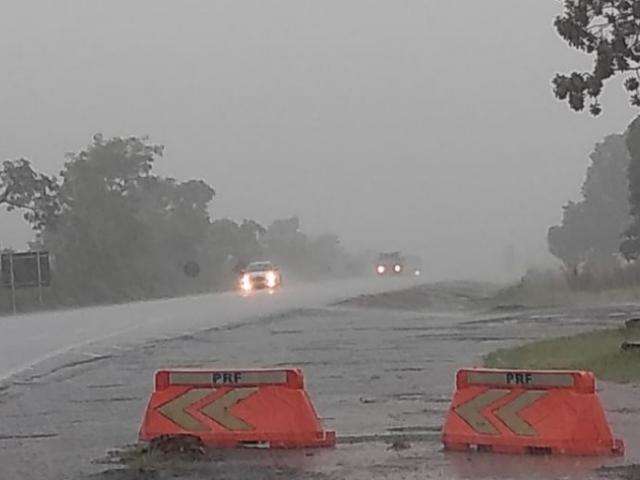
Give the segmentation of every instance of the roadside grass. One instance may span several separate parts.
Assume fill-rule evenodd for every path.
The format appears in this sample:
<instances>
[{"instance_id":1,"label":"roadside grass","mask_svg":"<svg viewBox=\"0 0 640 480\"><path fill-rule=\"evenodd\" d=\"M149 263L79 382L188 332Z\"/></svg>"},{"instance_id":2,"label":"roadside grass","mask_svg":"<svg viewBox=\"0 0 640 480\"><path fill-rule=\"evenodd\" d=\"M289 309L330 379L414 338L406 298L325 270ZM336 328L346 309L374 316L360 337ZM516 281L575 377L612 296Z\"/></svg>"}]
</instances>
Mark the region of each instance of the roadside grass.
<instances>
[{"instance_id":1,"label":"roadside grass","mask_svg":"<svg viewBox=\"0 0 640 480\"><path fill-rule=\"evenodd\" d=\"M621 383L640 382L640 351L620 351L620 345L625 341L640 341L640 328L621 328L591 331L573 336L542 340L516 347L497 350L485 356L483 362L486 367L495 368L552 369L590 370L594 372L598 379L607 380Z\"/></svg>"}]
</instances>

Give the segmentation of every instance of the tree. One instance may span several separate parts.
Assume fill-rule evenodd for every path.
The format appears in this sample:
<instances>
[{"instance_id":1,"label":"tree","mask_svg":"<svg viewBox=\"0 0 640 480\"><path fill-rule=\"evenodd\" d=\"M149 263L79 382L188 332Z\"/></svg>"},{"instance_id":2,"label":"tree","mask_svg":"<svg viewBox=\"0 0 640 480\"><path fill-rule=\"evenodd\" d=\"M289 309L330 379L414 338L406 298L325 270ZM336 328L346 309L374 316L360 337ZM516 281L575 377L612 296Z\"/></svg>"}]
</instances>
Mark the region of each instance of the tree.
<instances>
[{"instance_id":1,"label":"tree","mask_svg":"<svg viewBox=\"0 0 640 480\"><path fill-rule=\"evenodd\" d=\"M266 231L266 235L267 241L273 239L277 241L289 241L302 240L304 236L300 231L300 219L296 216L285 219L278 219L273 221Z\"/></svg>"},{"instance_id":2,"label":"tree","mask_svg":"<svg viewBox=\"0 0 640 480\"><path fill-rule=\"evenodd\" d=\"M0 170L0 205L4 205L9 212L16 209L25 210L24 217L37 231L41 230L47 223L51 222L60 209L57 195L59 188L56 179L34 171L29 161L24 159L12 161L4 161Z\"/></svg>"},{"instance_id":3,"label":"tree","mask_svg":"<svg viewBox=\"0 0 640 480\"><path fill-rule=\"evenodd\" d=\"M214 195L213 189L204 182L193 180L181 183L171 178L160 177L152 174L153 163L163 154L163 147L148 143L146 138L134 137L105 139L97 134L88 147L68 157L61 175L62 181L57 195L62 209L56 217L54 228L46 228L43 234L43 242L56 256L58 268L56 274L68 297L83 302L138 298L176 294L194 287L184 279L184 265L188 262L204 263L202 270L209 271L207 235L210 224L208 206Z\"/></svg>"},{"instance_id":4,"label":"tree","mask_svg":"<svg viewBox=\"0 0 640 480\"><path fill-rule=\"evenodd\" d=\"M630 205L630 212L632 220L631 224L624 234L625 239L620 246L620 250L624 257L629 260L637 259L640 255L640 117L637 117L629 126L626 133L626 144L631 159L628 169L629 201Z\"/></svg>"},{"instance_id":5,"label":"tree","mask_svg":"<svg viewBox=\"0 0 640 480\"><path fill-rule=\"evenodd\" d=\"M304 271L309 264L309 258L308 239L306 235L300 231L300 219L296 216L284 219L276 219L268 226L264 235L264 241L269 253L277 262L286 266L290 269L301 272Z\"/></svg>"},{"instance_id":6,"label":"tree","mask_svg":"<svg viewBox=\"0 0 640 480\"><path fill-rule=\"evenodd\" d=\"M597 144L590 156L591 162L587 170L586 177L582 186L582 199L578 202L568 202L563 208L563 216L561 225L553 226L548 230L548 241L550 252L562 261L569 272L576 273L578 265L589 259L604 258L609 257L618 252L621 238L630 221L627 180L627 172L630 162L624 135L608 135L601 143Z\"/></svg>"},{"instance_id":7,"label":"tree","mask_svg":"<svg viewBox=\"0 0 640 480\"><path fill-rule=\"evenodd\" d=\"M567 101L570 107L576 111L582 111L588 98L590 102L589 108L590 114L597 115L601 112L601 106L598 100L604 86L604 82L617 74L628 74L623 85L629 93L632 105L640 107L640 2L636 0L565 0L563 14L556 17L554 24L558 33L571 47L594 56L594 66L591 72L574 72L569 75L557 74L553 80L554 92L558 99Z\"/></svg>"},{"instance_id":8,"label":"tree","mask_svg":"<svg viewBox=\"0 0 640 480\"><path fill-rule=\"evenodd\" d=\"M577 274L578 265L586 258L586 255L589 250L588 245L583 242L586 237L582 229L583 223L580 221L584 216L581 211L581 204L569 201L563 208L562 225L556 225L549 228L547 238L550 253L562 261L567 271L575 275Z\"/></svg>"},{"instance_id":9,"label":"tree","mask_svg":"<svg viewBox=\"0 0 640 480\"><path fill-rule=\"evenodd\" d=\"M265 231L261 225L254 221L245 219L241 224L239 224L229 219L220 219L212 222L209 233L209 242L211 246L211 250L217 265L223 265L230 261L229 271L234 268L237 269L250 261L262 256L264 252L264 248L260 240Z\"/></svg>"}]
</instances>

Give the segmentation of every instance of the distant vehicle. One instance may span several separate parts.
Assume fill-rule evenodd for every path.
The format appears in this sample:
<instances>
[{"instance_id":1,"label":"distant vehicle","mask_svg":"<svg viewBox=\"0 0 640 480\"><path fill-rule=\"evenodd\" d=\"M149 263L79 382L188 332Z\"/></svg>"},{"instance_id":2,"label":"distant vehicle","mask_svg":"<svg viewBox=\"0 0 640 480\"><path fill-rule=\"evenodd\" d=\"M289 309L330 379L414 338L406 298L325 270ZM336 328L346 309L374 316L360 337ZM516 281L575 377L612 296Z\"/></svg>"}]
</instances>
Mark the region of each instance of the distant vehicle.
<instances>
[{"instance_id":1,"label":"distant vehicle","mask_svg":"<svg viewBox=\"0 0 640 480\"><path fill-rule=\"evenodd\" d=\"M376 273L381 276L384 275L399 275L403 273L405 268L405 258L398 252L388 252L386 253L380 253L376 265Z\"/></svg>"},{"instance_id":2,"label":"distant vehicle","mask_svg":"<svg viewBox=\"0 0 640 480\"><path fill-rule=\"evenodd\" d=\"M406 271L410 272L416 277L422 275L422 260L419 256L415 255L408 255L405 257L406 263L405 267Z\"/></svg>"},{"instance_id":3,"label":"distant vehicle","mask_svg":"<svg viewBox=\"0 0 640 480\"><path fill-rule=\"evenodd\" d=\"M267 289L273 289L282 286L282 275L278 267L269 261L258 261L250 263L240 271L239 286L240 290L247 293L254 290Z\"/></svg>"}]
</instances>

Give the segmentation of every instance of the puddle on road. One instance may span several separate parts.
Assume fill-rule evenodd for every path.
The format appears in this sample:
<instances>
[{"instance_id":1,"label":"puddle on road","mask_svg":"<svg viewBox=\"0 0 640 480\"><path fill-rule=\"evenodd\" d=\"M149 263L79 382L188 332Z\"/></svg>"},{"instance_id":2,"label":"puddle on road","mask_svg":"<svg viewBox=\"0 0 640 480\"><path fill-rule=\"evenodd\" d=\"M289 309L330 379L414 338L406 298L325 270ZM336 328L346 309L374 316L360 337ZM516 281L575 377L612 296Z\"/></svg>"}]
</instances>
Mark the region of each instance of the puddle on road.
<instances>
[{"instance_id":1,"label":"puddle on road","mask_svg":"<svg viewBox=\"0 0 640 480\"><path fill-rule=\"evenodd\" d=\"M125 458L128 468L113 470L91 477L95 480L128 480L178 478L200 479L221 478L244 480L272 479L291 480L313 479L318 480L352 480L383 478L388 480L407 479L444 479L451 480L474 479L555 479L576 480L605 478L610 479L631 478L619 475L615 460L596 458L547 456L502 455L474 452L443 452L439 442L439 431L424 431L431 427L416 427L424 430L393 432L378 434L343 436L338 438L338 446L332 449L272 450L268 449L208 450L191 458L152 455L141 459L139 447L134 447L120 456ZM117 453L102 463L106 465L122 465Z\"/></svg>"},{"instance_id":2,"label":"puddle on road","mask_svg":"<svg viewBox=\"0 0 640 480\"><path fill-rule=\"evenodd\" d=\"M596 469L606 465L615 465L621 461L617 459L606 459L595 457L579 457L494 454L477 452L444 452L452 477L463 479L494 479L498 478L513 479L554 479L577 480L601 478Z\"/></svg>"}]
</instances>

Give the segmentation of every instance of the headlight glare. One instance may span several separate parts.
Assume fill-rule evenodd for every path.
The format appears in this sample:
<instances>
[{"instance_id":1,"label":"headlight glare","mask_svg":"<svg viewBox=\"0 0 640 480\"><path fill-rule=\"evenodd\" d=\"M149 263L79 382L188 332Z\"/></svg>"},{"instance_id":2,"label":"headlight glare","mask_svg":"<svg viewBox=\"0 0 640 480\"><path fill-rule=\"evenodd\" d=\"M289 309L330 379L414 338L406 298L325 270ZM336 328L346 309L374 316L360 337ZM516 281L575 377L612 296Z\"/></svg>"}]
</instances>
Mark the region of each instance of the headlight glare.
<instances>
[{"instance_id":1,"label":"headlight glare","mask_svg":"<svg viewBox=\"0 0 640 480\"><path fill-rule=\"evenodd\" d=\"M245 291L249 291L252 289L252 285L250 277L247 273L242 276L241 283L241 288Z\"/></svg>"},{"instance_id":2,"label":"headlight glare","mask_svg":"<svg viewBox=\"0 0 640 480\"><path fill-rule=\"evenodd\" d=\"M275 272L271 271L270 271L266 273L266 282L268 287L271 288L275 287L277 282L277 276Z\"/></svg>"}]
</instances>

